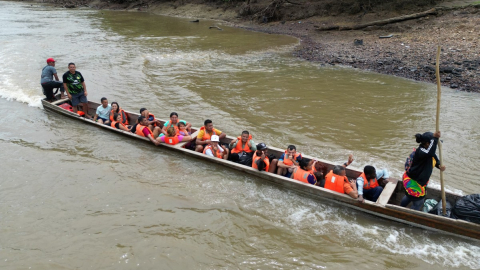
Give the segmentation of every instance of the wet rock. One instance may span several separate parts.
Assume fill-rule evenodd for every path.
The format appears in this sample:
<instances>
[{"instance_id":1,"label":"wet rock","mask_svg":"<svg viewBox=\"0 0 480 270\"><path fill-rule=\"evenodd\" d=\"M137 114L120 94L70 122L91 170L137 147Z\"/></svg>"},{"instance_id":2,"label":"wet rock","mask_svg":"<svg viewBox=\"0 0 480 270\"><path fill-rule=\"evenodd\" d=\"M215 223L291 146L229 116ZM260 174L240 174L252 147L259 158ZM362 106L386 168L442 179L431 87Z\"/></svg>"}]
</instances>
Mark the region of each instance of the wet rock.
<instances>
[{"instance_id":1,"label":"wet rock","mask_svg":"<svg viewBox=\"0 0 480 270\"><path fill-rule=\"evenodd\" d=\"M415 67L411 67L413 68L410 68L411 73L412 72L416 72L418 69Z\"/></svg>"},{"instance_id":2,"label":"wet rock","mask_svg":"<svg viewBox=\"0 0 480 270\"><path fill-rule=\"evenodd\" d=\"M67 4L63 7L68 8L75 8L75 5L73 4Z\"/></svg>"},{"instance_id":3,"label":"wet rock","mask_svg":"<svg viewBox=\"0 0 480 270\"><path fill-rule=\"evenodd\" d=\"M454 84L450 84L450 88L454 89L458 88L458 85L453 83Z\"/></svg>"},{"instance_id":4,"label":"wet rock","mask_svg":"<svg viewBox=\"0 0 480 270\"><path fill-rule=\"evenodd\" d=\"M440 73L453 73L454 68L452 67L440 67Z\"/></svg>"},{"instance_id":5,"label":"wet rock","mask_svg":"<svg viewBox=\"0 0 480 270\"><path fill-rule=\"evenodd\" d=\"M424 66L423 70L426 72L435 72L435 68L431 66Z\"/></svg>"}]
</instances>

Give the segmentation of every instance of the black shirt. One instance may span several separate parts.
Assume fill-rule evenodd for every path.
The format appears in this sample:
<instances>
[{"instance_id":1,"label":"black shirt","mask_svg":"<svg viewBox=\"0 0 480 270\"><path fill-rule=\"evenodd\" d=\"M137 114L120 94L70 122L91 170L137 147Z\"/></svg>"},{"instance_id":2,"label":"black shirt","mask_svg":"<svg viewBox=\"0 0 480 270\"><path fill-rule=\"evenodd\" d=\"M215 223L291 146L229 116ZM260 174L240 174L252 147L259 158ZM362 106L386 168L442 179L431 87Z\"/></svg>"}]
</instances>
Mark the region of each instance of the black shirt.
<instances>
[{"instance_id":1,"label":"black shirt","mask_svg":"<svg viewBox=\"0 0 480 270\"><path fill-rule=\"evenodd\" d=\"M84 90L82 83L83 81L84 83L84 79L81 73L77 71L73 74L68 71L63 74L63 82L67 84L67 89L70 94L77 94L83 92Z\"/></svg>"},{"instance_id":2,"label":"black shirt","mask_svg":"<svg viewBox=\"0 0 480 270\"><path fill-rule=\"evenodd\" d=\"M439 168L440 163L437 156L435 154L438 142L438 138L434 137L430 142L430 146L426 149L420 145L416 150L410 169L407 171L407 175L412 179L416 181L419 185L425 186L428 182L432 173L433 169L433 159L435 159L436 163L435 167Z\"/></svg>"}]
</instances>

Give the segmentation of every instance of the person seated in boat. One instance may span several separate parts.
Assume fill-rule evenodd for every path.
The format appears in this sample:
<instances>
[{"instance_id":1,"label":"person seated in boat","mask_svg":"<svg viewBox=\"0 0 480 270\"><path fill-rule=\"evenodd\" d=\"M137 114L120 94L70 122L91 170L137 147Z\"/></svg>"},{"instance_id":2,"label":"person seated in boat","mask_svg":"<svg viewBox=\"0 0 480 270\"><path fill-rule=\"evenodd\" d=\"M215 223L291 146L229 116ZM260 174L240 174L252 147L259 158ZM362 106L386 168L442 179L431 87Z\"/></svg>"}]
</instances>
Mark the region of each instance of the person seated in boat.
<instances>
[{"instance_id":1,"label":"person seated in boat","mask_svg":"<svg viewBox=\"0 0 480 270\"><path fill-rule=\"evenodd\" d=\"M434 132L436 133L428 132L415 135L416 141L419 145L415 151L414 149L413 157L410 164L405 168L406 170L402 178L404 189L405 187L405 195L400 204L402 207L406 207L412 202L411 210L412 209L421 211L424 204L427 186L434 167L435 167L443 171L447 168L440 164L439 160L435 152L436 152L438 141L441 135L440 131Z\"/></svg>"},{"instance_id":2,"label":"person seated in boat","mask_svg":"<svg viewBox=\"0 0 480 270\"><path fill-rule=\"evenodd\" d=\"M101 99L101 105L97 107L95 117L94 115L93 121L95 121L101 124L109 124L110 113L112 109L108 102L107 98L103 97Z\"/></svg>"},{"instance_id":3,"label":"person seated in boat","mask_svg":"<svg viewBox=\"0 0 480 270\"><path fill-rule=\"evenodd\" d=\"M311 160L306 158L302 158L299 163L299 166L295 168L292 174L291 173L291 178L302 182L307 183L314 185L320 185L321 180L324 178L324 172L326 169L326 167L322 165L315 160ZM315 167L317 164L321 166Z\"/></svg>"},{"instance_id":4,"label":"person seated in boat","mask_svg":"<svg viewBox=\"0 0 480 270\"><path fill-rule=\"evenodd\" d=\"M204 121L204 126L200 128L200 130L198 134L195 142L196 144L195 151L199 152L203 152L205 146L209 144L211 140L211 136L213 135L217 135L218 136L220 140L226 137L226 134L219 130L214 128L212 120L208 119Z\"/></svg>"},{"instance_id":5,"label":"person seated in boat","mask_svg":"<svg viewBox=\"0 0 480 270\"><path fill-rule=\"evenodd\" d=\"M186 124L184 122L180 121L177 124L178 131L179 135L185 136L190 135L191 135L191 131L188 131L187 128Z\"/></svg>"},{"instance_id":6,"label":"person seated in boat","mask_svg":"<svg viewBox=\"0 0 480 270\"><path fill-rule=\"evenodd\" d=\"M260 171L264 171L272 173L276 173L275 172L277 168L278 160L273 157L273 155L269 156L268 155L268 149L265 143L260 143L256 145L256 149L257 149L254 153L252 160L252 168L256 169Z\"/></svg>"},{"instance_id":7,"label":"person seated in boat","mask_svg":"<svg viewBox=\"0 0 480 270\"><path fill-rule=\"evenodd\" d=\"M121 108L117 102L112 102L111 105L112 111L111 109L110 116L110 121L113 122L115 118L114 119L114 114L119 114L121 118L119 122L123 123L124 125L128 125L128 117L124 110Z\"/></svg>"},{"instance_id":8,"label":"person seated in boat","mask_svg":"<svg viewBox=\"0 0 480 270\"><path fill-rule=\"evenodd\" d=\"M185 124L185 129L187 130L187 134L183 134L184 136L187 135L191 134L191 124L184 120L180 120L177 113L176 112L172 112L170 115L170 120L166 122L165 123L162 128L162 132L163 134L167 134L167 129L170 124L174 124L173 125L178 135L179 133L180 132L178 128L178 123L182 122L183 123Z\"/></svg>"},{"instance_id":9,"label":"person seated in boat","mask_svg":"<svg viewBox=\"0 0 480 270\"><path fill-rule=\"evenodd\" d=\"M277 174L285 176L289 178L290 178L293 171L299 164L300 160L302 159L302 155L296 151L296 147L293 145L289 145L285 151L286 152L282 154L278 160L277 170Z\"/></svg>"},{"instance_id":10,"label":"person seated in boat","mask_svg":"<svg viewBox=\"0 0 480 270\"><path fill-rule=\"evenodd\" d=\"M219 136L215 135L212 135L210 139L210 143L204 147L203 153L207 155L208 156L215 157L223 159L228 159L229 150L226 147L219 144L220 140Z\"/></svg>"},{"instance_id":11,"label":"person seated in boat","mask_svg":"<svg viewBox=\"0 0 480 270\"><path fill-rule=\"evenodd\" d=\"M389 174L387 170L383 169L378 171L372 166L369 165L365 166L362 174L358 177L356 181L358 193L358 201L362 202L366 199L371 201L376 202L383 190L383 188L378 181L383 178L383 184L386 184L385 181L388 182Z\"/></svg>"},{"instance_id":12,"label":"person seated in boat","mask_svg":"<svg viewBox=\"0 0 480 270\"><path fill-rule=\"evenodd\" d=\"M148 125L148 127L152 130L156 127L160 127L161 125L161 124L160 120L157 120L154 115L149 112L146 108L141 108L140 111L140 115L146 118Z\"/></svg>"},{"instance_id":13,"label":"person seated in boat","mask_svg":"<svg viewBox=\"0 0 480 270\"><path fill-rule=\"evenodd\" d=\"M154 133L148 126L148 121L144 116L140 116L137 121L137 125L136 123L132 128L131 132L132 132L140 136L148 138L152 143L158 146L160 142L154 139L159 135Z\"/></svg>"},{"instance_id":14,"label":"person seated in boat","mask_svg":"<svg viewBox=\"0 0 480 270\"><path fill-rule=\"evenodd\" d=\"M344 194L348 194L351 198L356 199L358 198L358 194L355 180L350 180L350 182L346 176L345 166L336 165L325 177L325 181L324 188Z\"/></svg>"},{"instance_id":15,"label":"person seated in boat","mask_svg":"<svg viewBox=\"0 0 480 270\"><path fill-rule=\"evenodd\" d=\"M229 147L232 150L229 156L229 160L241 164L250 166L251 164L253 155L256 150L256 145L252 139L252 135L247 131L243 131L241 135L235 139L230 142Z\"/></svg>"},{"instance_id":16,"label":"person seated in boat","mask_svg":"<svg viewBox=\"0 0 480 270\"><path fill-rule=\"evenodd\" d=\"M132 127L130 126L128 126L123 123L122 122L122 118L121 114L116 113L115 112L111 118L112 120L110 125L113 129L114 128L126 131L131 131Z\"/></svg>"},{"instance_id":17,"label":"person seated in boat","mask_svg":"<svg viewBox=\"0 0 480 270\"><path fill-rule=\"evenodd\" d=\"M178 134L176 130L172 124L167 128L166 135L160 135L156 140L162 143L166 143L172 145L174 145L180 142L184 142L189 141L191 140L191 136L187 135L186 136Z\"/></svg>"}]
</instances>

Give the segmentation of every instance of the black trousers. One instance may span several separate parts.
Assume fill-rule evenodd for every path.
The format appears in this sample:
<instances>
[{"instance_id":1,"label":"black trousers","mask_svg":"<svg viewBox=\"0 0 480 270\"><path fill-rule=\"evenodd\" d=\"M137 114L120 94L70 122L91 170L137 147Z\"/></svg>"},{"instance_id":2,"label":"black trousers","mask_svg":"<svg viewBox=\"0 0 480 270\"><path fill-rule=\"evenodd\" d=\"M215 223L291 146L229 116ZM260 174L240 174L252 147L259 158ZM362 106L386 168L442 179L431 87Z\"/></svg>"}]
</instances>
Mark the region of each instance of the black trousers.
<instances>
[{"instance_id":1,"label":"black trousers","mask_svg":"<svg viewBox=\"0 0 480 270\"><path fill-rule=\"evenodd\" d=\"M65 91L63 84L63 82L59 81L52 81L45 83L41 84L43 89L43 92L47 99L48 100L53 100L54 98L53 89L56 88L60 88L60 91L63 92Z\"/></svg>"}]
</instances>

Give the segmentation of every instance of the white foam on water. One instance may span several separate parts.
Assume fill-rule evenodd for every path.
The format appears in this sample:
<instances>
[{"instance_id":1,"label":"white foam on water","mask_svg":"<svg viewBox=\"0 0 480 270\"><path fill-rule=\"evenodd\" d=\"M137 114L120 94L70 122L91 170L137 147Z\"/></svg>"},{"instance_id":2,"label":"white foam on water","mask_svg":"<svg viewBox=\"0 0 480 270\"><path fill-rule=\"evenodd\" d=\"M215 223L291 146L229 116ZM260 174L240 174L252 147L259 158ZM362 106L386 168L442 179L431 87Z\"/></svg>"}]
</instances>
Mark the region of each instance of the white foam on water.
<instances>
[{"instance_id":1,"label":"white foam on water","mask_svg":"<svg viewBox=\"0 0 480 270\"><path fill-rule=\"evenodd\" d=\"M0 77L1 84L0 85L0 97L5 99L10 100L16 101L28 104L28 106L42 108L41 100L43 99L43 96L39 96L37 93L37 90L28 89L28 85L21 86L11 82L11 80L5 75Z\"/></svg>"}]
</instances>

